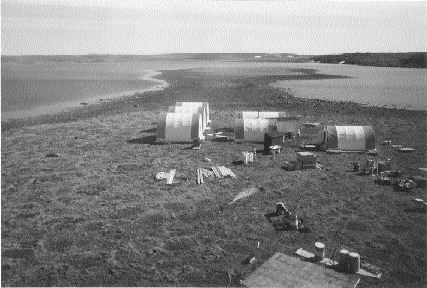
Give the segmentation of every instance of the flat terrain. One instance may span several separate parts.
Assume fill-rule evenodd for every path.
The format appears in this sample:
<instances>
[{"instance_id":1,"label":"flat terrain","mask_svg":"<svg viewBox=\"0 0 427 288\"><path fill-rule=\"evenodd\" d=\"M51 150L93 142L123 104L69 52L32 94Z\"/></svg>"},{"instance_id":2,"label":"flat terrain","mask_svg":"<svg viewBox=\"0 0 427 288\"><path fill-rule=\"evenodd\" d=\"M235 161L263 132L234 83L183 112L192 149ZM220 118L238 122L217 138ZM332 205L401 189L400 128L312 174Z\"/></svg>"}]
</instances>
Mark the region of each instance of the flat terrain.
<instances>
[{"instance_id":1,"label":"flat terrain","mask_svg":"<svg viewBox=\"0 0 427 288\"><path fill-rule=\"evenodd\" d=\"M228 269L233 271L232 286L239 286L242 280L276 252L292 255L300 247L313 251L314 241L321 241L326 244L328 256L338 244L360 253L363 262L380 267L382 279L362 278L358 287L422 287L426 285L426 215L414 209L411 197L427 198L426 189L415 188L409 192L397 192L390 186L380 186L374 183L374 177L355 175L350 164L355 161L362 163L369 159L392 159L394 166L406 175L422 175L418 167L426 167L426 112L367 107L347 102L330 102L295 98L286 89L278 90L268 84L285 79L322 79L335 76L316 74L314 70L285 71L281 73L237 73L228 70L192 69L163 72L158 78L164 79L171 85L163 91L150 92L97 105L91 105L62 114L2 123L2 204L1 211L2 229L2 286L229 286ZM288 171L281 169L284 161L295 159L295 148L289 147L276 156L258 154L254 163L248 166L235 164L243 150L262 149L262 144L205 141L200 151L188 150L189 144L154 144L158 113L178 101L209 101L211 109L212 129L231 135L236 111L257 109L286 111L304 116L302 121L338 124L373 125L379 143L385 140L415 148L415 152L401 155L391 147L378 145L379 156L317 153L323 169ZM275 230L263 215L273 210L277 201L282 201L306 223L311 232ZM208 179L201 185L196 184L196 168L222 165L232 169L238 178ZM176 183L169 185L154 178L156 172L177 169ZM258 192L233 204L228 204L242 189L256 187ZM252 264L245 264L244 259L253 253L257 260ZM59 157L45 157L49 153L59 153ZM206 157L212 159L211 163L203 161Z\"/></svg>"}]
</instances>

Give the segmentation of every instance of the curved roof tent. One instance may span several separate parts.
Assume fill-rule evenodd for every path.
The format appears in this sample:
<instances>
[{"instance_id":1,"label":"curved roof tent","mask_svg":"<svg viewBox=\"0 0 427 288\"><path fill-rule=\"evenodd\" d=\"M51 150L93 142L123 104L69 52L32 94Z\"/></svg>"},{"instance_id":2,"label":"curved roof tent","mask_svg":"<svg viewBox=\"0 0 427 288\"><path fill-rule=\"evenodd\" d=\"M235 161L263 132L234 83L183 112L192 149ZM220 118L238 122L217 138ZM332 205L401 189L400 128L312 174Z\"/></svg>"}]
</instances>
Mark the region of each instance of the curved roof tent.
<instances>
[{"instance_id":1,"label":"curved roof tent","mask_svg":"<svg viewBox=\"0 0 427 288\"><path fill-rule=\"evenodd\" d=\"M207 116L205 111L203 107L197 106L169 106L168 111L168 112L175 113L184 113L189 114L187 113L193 114L197 113L201 115L202 116L202 120L203 130L205 130L207 126Z\"/></svg>"},{"instance_id":2,"label":"curved roof tent","mask_svg":"<svg viewBox=\"0 0 427 288\"><path fill-rule=\"evenodd\" d=\"M325 126L320 137L320 142L325 149L325 150L332 149L338 149L344 151L360 151L371 150L375 149L375 134L374 130L372 126Z\"/></svg>"},{"instance_id":3,"label":"curved roof tent","mask_svg":"<svg viewBox=\"0 0 427 288\"><path fill-rule=\"evenodd\" d=\"M157 135L157 140L162 140L172 142L193 142L193 140L204 140L203 130L202 115L197 113L160 113L158 120Z\"/></svg>"},{"instance_id":4,"label":"curved roof tent","mask_svg":"<svg viewBox=\"0 0 427 288\"><path fill-rule=\"evenodd\" d=\"M210 116L209 106L209 102L176 102L176 106L188 107L190 106L203 107L203 109L205 113L206 119L205 118L206 123L211 123Z\"/></svg>"},{"instance_id":5,"label":"curved roof tent","mask_svg":"<svg viewBox=\"0 0 427 288\"><path fill-rule=\"evenodd\" d=\"M252 119L245 118L241 119L235 119L235 139L238 140L253 142L264 142L264 134L268 131L275 130L277 121L274 119Z\"/></svg>"},{"instance_id":6,"label":"curved roof tent","mask_svg":"<svg viewBox=\"0 0 427 288\"><path fill-rule=\"evenodd\" d=\"M267 111L240 111L242 112L237 112L237 118L240 119L246 118L249 119L259 119L274 118L287 117L289 116L287 112Z\"/></svg>"}]
</instances>

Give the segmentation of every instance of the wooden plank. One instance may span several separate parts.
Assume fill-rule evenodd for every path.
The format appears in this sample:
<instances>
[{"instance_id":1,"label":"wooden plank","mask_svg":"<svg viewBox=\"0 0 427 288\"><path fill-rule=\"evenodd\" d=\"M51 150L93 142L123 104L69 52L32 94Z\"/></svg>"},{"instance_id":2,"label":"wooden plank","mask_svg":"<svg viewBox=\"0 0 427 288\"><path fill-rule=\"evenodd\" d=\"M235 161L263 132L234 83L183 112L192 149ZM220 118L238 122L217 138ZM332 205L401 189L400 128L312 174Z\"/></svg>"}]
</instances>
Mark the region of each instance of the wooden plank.
<instances>
[{"instance_id":1,"label":"wooden plank","mask_svg":"<svg viewBox=\"0 0 427 288\"><path fill-rule=\"evenodd\" d=\"M293 257L280 253L276 253L266 262L244 280L243 284L248 287L302 287L313 288L318 287L339 288L352 288L356 287L360 280L359 276L355 274L348 274L340 273L332 269L325 266L300 260L299 258Z\"/></svg>"},{"instance_id":2,"label":"wooden plank","mask_svg":"<svg viewBox=\"0 0 427 288\"><path fill-rule=\"evenodd\" d=\"M167 181L167 184L171 185L173 182L174 177L176 172L176 169L171 169L173 170L170 170Z\"/></svg>"}]
</instances>

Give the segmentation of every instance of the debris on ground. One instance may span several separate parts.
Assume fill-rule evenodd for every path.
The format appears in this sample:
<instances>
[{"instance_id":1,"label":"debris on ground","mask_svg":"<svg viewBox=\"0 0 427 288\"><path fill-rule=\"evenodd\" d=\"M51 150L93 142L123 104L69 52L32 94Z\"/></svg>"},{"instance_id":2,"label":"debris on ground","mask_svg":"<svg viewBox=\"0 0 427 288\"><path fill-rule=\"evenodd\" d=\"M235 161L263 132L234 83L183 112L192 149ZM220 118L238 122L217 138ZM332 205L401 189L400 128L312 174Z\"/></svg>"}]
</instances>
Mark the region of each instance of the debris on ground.
<instances>
[{"instance_id":1,"label":"debris on ground","mask_svg":"<svg viewBox=\"0 0 427 288\"><path fill-rule=\"evenodd\" d=\"M167 179L168 177L168 173L162 172L158 172L155 177L157 180Z\"/></svg>"},{"instance_id":2,"label":"debris on ground","mask_svg":"<svg viewBox=\"0 0 427 288\"><path fill-rule=\"evenodd\" d=\"M417 187L418 187L422 188L426 186L427 179L423 177L419 176L410 176L409 179L410 180L414 181L416 183Z\"/></svg>"},{"instance_id":3,"label":"debris on ground","mask_svg":"<svg viewBox=\"0 0 427 288\"><path fill-rule=\"evenodd\" d=\"M243 162L244 164L253 163L254 161L254 154L255 153L251 152L244 151L243 153L242 151L243 158Z\"/></svg>"},{"instance_id":4,"label":"debris on ground","mask_svg":"<svg viewBox=\"0 0 427 288\"><path fill-rule=\"evenodd\" d=\"M427 202L422 199L418 198L412 198L415 203L420 206L425 208L427 206Z\"/></svg>"},{"instance_id":5,"label":"debris on ground","mask_svg":"<svg viewBox=\"0 0 427 288\"><path fill-rule=\"evenodd\" d=\"M353 271L357 274L374 278L379 278L383 275L377 271L381 270L377 267L371 264L367 263L360 263L359 261L358 265L358 269ZM326 258L328 257L324 257L317 263L323 264L326 266L331 266L339 270L343 267L342 263L341 266L339 262L332 259ZM301 248L299 248L295 253L299 256L300 256L305 260L316 260L316 255ZM364 269L366 267L371 267L375 269L369 269L372 270L376 270L376 273L372 273ZM345 254L350 254L351 252L346 251L348 252ZM360 262L360 255L359 257L358 256ZM358 253L353 253L356 254Z\"/></svg>"},{"instance_id":6,"label":"debris on ground","mask_svg":"<svg viewBox=\"0 0 427 288\"><path fill-rule=\"evenodd\" d=\"M203 176L203 174L200 167L199 169L198 167L197 172L197 184L199 184L199 185L204 183Z\"/></svg>"},{"instance_id":7,"label":"debris on ground","mask_svg":"<svg viewBox=\"0 0 427 288\"><path fill-rule=\"evenodd\" d=\"M282 166L281 168L285 170L286 171L294 171L296 168L296 161L292 162L285 161Z\"/></svg>"},{"instance_id":8,"label":"debris on ground","mask_svg":"<svg viewBox=\"0 0 427 288\"><path fill-rule=\"evenodd\" d=\"M307 151L316 151L318 150L318 146L316 145L306 144L302 144L304 145L300 145L299 148L300 150Z\"/></svg>"},{"instance_id":9,"label":"debris on ground","mask_svg":"<svg viewBox=\"0 0 427 288\"><path fill-rule=\"evenodd\" d=\"M235 198L228 204L231 204L235 202L240 199L245 198L257 192L258 190L258 188L246 188L236 195Z\"/></svg>"},{"instance_id":10,"label":"debris on ground","mask_svg":"<svg viewBox=\"0 0 427 288\"><path fill-rule=\"evenodd\" d=\"M204 161L209 162L213 161L209 158L204 158Z\"/></svg>"},{"instance_id":11,"label":"debris on ground","mask_svg":"<svg viewBox=\"0 0 427 288\"><path fill-rule=\"evenodd\" d=\"M242 265L246 265L254 263L256 259L254 254L253 253L248 255L247 256L242 262Z\"/></svg>"},{"instance_id":12,"label":"debris on ground","mask_svg":"<svg viewBox=\"0 0 427 288\"><path fill-rule=\"evenodd\" d=\"M59 157L61 155L58 153L50 153L46 154L46 157L51 158L55 157Z\"/></svg>"},{"instance_id":13,"label":"debris on ground","mask_svg":"<svg viewBox=\"0 0 427 288\"><path fill-rule=\"evenodd\" d=\"M397 151L404 153L411 153L415 151L415 149L408 147L400 147L402 148L398 148Z\"/></svg>"},{"instance_id":14,"label":"debris on ground","mask_svg":"<svg viewBox=\"0 0 427 288\"><path fill-rule=\"evenodd\" d=\"M174 169L170 170L170 171L167 178L167 184L170 185L174 182L173 181L176 171L176 169Z\"/></svg>"},{"instance_id":15,"label":"debris on ground","mask_svg":"<svg viewBox=\"0 0 427 288\"><path fill-rule=\"evenodd\" d=\"M214 166L210 168L213 170L211 171L213 171L216 178L222 178L228 176L233 177L231 178L236 178L236 175L231 171L232 170L223 166Z\"/></svg>"},{"instance_id":16,"label":"debris on ground","mask_svg":"<svg viewBox=\"0 0 427 288\"><path fill-rule=\"evenodd\" d=\"M314 154L310 152L298 152L296 153L297 157L297 165L296 169L298 170L305 169L316 168L317 158L318 157Z\"/></svg>"},{"instance_id":17,"label":"debris on ground","mask_svg":"<svg viewBox=\"0 0 427 288\"><path fill-rule=\"evenodd\" d=\"M417 184L412 180L404 178L401 178L396 181L395 186L398 191L409 192L412 188L416 188L417 186Z\"/></svg>"}]
</instances>

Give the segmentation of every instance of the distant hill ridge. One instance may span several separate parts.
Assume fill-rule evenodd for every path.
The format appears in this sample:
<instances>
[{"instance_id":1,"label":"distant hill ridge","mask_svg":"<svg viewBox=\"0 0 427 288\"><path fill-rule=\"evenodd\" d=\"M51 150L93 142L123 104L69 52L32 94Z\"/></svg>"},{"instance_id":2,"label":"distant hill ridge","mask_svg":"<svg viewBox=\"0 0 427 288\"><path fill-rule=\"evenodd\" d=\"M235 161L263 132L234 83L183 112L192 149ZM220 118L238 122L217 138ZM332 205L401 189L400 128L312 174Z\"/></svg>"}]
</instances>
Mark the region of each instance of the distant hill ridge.
<instances>
[{"instance_id":1,"label":"distant hill ridge","mask_svg":"<svg viewBox=\"0 0 427 288\"><path fill-rule=\"evenodd\" d=\"M37 62L74 62L78 63L99 62L138 61L161 59L183 59L221 61L245 61L268 62L315 62L337 64L341 63L366 66L396 67L419 68L427 68L427 52L410 52L408 53L348 53L328 55L300 55L292 53L176 53L153 55L122 55L100 54L74 55L34 55L12 56L2 55L1 59L2 63L18 63L29 64Z\"/></svg>"},{"instance_id":2,"label":"distant hill ridge","mask_svg":"<svg viewBox=\"0 0 427 288\"><path fill-rule=\"evenodd\" d=\"M349 64L367 66L394 67L421 68L427 68L427 52L411 52L409 53L347 53L336 55L327 55L315 56L311 57L311 60L320 62L321 63L335 63L337 64L345 60L344 64Z\"/></svg>"}]
</instances>

